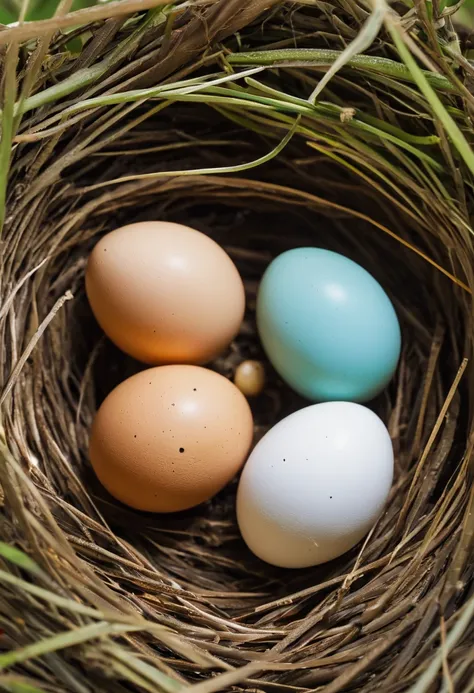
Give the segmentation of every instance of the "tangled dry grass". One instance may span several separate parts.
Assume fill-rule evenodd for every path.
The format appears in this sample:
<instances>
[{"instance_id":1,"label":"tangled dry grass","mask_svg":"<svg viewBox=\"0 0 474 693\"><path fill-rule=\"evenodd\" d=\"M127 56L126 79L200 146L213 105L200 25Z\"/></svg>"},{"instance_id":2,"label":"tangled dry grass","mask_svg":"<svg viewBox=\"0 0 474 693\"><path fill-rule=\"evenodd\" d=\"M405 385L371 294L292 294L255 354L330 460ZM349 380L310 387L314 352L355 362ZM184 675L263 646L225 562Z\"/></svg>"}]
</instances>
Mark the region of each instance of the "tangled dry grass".
<instances>
[{"instance_id":1,"label":"tangled dry grass","mask_svg":"<svg viewBox=\"0 0 474 693\"><path fill-rule=\"evenodd\" d=\"M455 32L450 9L437 2L388 6L381 0L370 6L359 0L200 0L161 4L156 0L126 0L68 16L69 0L64 0L53 21L0 30L3 98L0 155L0 208L4 222L0 250L0 481L1 485L0 564L0 688L18 693L175 692L249 691L290 693L474 691L473 430L473 176L472 67L466 56L470 37ZM396 453L396 478L385 514L362 546L329 565L300 571L277 570L251 556L239 538L234 518L234 486L203 507L175 517L144 515L121 507L96 484L87 459L88 430L97 405L112 387L140 367L102 338L84 297L83 276L87 255L98 236L126 222L159 218L183 222L211 234L230 252L245 279L249 310L237 340L213 367L229 376L244 357L263 358L254 329L254 298L259 278L271 257L287 248L311 243L341 251L366 265L392 296L403 326L404 350L395 382L373 405L389 426ZM264 393L254 405L256 438L302 403L271 373Z\"/></svg>"}]
</instances>

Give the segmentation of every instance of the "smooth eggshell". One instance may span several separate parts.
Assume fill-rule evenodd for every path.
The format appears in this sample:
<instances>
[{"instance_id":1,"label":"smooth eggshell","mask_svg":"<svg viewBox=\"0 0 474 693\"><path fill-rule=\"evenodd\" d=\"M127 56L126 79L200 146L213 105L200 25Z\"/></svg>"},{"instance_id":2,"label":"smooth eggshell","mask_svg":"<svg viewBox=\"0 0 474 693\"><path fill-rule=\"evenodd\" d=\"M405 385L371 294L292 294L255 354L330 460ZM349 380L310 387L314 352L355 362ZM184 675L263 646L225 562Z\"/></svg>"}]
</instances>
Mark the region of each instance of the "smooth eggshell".
<instances>
[{"instance_id":1,"label":"smooth eggshell","mask_svg":"<svg viewBox=\"0 0 474 693\"><path fill-rule=\"evenodd\" d=\"M383 390L393 375L400 355L401 339L399 323L391 301L379 283L361 266L340 254L318 248L298 248L286 252L277 257L266 270L259 288L257 303L257 321L260 338L270 361L281 376L295 391L313 401L347 400L361 402L370 400Z\"/></svg>"},{"instance_id":2,"label":"smooth eggshell","mask_svg":"<svg viewBox=\"0 0 474 693\"><path fill-rule=\"evenodd\" d=\"M263 365L260 361L252 360L247 360L239 364L236 369L234 376L234 383L246 397L255 397L261 394L265 385L265 370Z\"/></svg>"},{"instance_id":3,"label":"smooth eggshell","mask_svg":"<svg viewBox=\"0 0 474 693\"><path fill-rule=\"evenodd\" d=\"M359 542L369 531L381 513L390 491L393 474L393 451L389 433L380 418L365 406L349 402L330 402L309 406L289 416L274 426L254 448L242 472L237 495L237 517L241 533L249 548L264 561L280 567L301 568L320 564L340 556Z\"/></svg>"},{"instance_id":4,"label":"smooth eggshell","mask_svg":"<svg viewBox=\"0 0 474 693\"><path fill-rule=\"evenodd\" d=\"M122 227L104 236L96 245L90 256L86 273L86 291L93 313L104 331L119 348L139 360L149 364L186 363L199 364L209 362L227 347L238 331L244 314L245 298L243 283L233 262L223 249L208 236L185 226L169 222L142 222Z\"/></svg>"},{"instance_id":5,"label":"smooth eggshell","mask_svg":"<svg viewBox=\"0 0 474 693\"><path fill-rule=\"evenodd\" d=\"M115 498L136 509L157 512L172 512L187 509L209 499L226 485L241 468L249 452L253 434L252 414L246 399L230 381L213 371L197 366L173 365L148 369L124 381L110 393L101 406L93 423L90 440L90 460L99 480Z\"/></svg>"}]
</instances>

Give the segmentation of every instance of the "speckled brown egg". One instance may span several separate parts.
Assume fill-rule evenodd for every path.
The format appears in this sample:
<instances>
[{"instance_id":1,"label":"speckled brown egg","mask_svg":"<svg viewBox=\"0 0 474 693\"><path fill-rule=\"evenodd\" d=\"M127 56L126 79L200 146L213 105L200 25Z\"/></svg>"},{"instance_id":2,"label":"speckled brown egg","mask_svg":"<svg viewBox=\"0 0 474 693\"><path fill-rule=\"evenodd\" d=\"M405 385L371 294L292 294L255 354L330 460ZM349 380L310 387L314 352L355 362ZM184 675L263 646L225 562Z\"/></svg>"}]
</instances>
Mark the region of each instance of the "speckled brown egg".
<instances>
[{"instance_id":1,"label":"speckled brown egg","mask_svg":"<svg viewBox=\"0 0 474 693\"><path fill-rule=\"evenodd\" d=\"M224 351L238 331L244 314L245 298L243 283L236 267L223 248L208 236L191 228L170 222L141 222L120 228L103 237L93 249L88 262L86 274L86 292L95 317L108 337L121 349L142 362L153 365L174 363L205 364Z\"/></svg>"},{"instance_id":2,"label":"speckled brown egg","mask_svg":"<svg viewBox=\"0 0 474 693\"><path fill-rule=\"evenodd\" d=\"M146 369L123 382L110 393L100 407L93 423L90 440L90 460L99 480L115 498L136 509L155 512L175 512L193 507L209 499L219 491L235 476L246 460L253 438L253 421L251 411L245 398L234 384L219 374L201 367L189 365L171 365Z\"/></svg>"}]
</instances>

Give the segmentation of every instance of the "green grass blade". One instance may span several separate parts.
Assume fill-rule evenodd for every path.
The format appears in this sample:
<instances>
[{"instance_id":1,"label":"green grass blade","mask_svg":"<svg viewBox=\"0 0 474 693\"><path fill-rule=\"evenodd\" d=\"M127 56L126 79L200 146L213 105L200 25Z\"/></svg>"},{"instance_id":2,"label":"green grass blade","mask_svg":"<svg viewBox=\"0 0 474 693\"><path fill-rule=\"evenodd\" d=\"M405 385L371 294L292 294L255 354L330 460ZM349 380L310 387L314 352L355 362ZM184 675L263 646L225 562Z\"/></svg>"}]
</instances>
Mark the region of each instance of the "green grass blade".
<instances>
[{"instance_id":1,"label":"green grass blade","mask_svg":"<svg viewBox=\"0 0 474 693\"><path fill-rule=\"evenodd\" d=\"M94 65L74 72L67 78L30 96L23 101L20 113L25 114L40 107L57 101L95 83L118 61L128 54L128 51L137 45L144 31L161 21L165 21L165 14L162 7L151 11L148 15L125 41L112 51L110 55ZM15 106L15 115L20 107L18 102Z\"/></svg>"},{"instance_id":2,"label":"green grass blade","mask_svg":"<svg viewBox=\"0 0 474 693\"><path fill-rule=\"evenodd\" d=\"M43 689L39 689L36 685L33 685L26 680L11 676L6 676L4 677L0 677L0 687L9 693L44 693Z\"/></svg>"},{"instance_id":3,"label":"green grass blade","mask_svg":"<svg viewBox=\"0 0 474 693\"><path fill-rule=\"evenodd\" d=\"M18 45L15 43L8 46L4 62L4 105L2 113L0 143L0 238L1 238L6 212L6 201L8 180L8 176L10 165L14 127L14 105L17 91L16 74L16 68L18 57Z\"/></svg>"},{"instance_id":4,"label":"green grass blade","mask_svg":"<svg viewBox=\"0 0 474 693\"><path fill-rule=\"evenodd\" d=\"M174 171L162 171L144 174L131 175L116 179L103 182L91 187L90 189L96 189L119 183L135 180L140 180L153 179L162 177L181 176L213 175L242 172L259 166L271 160L279 154L287 145L296 131L299 120L298 117L293 125L284 137L275 148L263 156L249 162L244 163L231 166L203 168L201 169L190 169Z\"/></svg>"},{"instance_id":5,"label":"green grass blade","mask_svg":"<svg viewBox=\"0 0 474 693\"><path fill-rule=\"evenodd\" d=\"M52 604L69 611L101 620L109 617L91 607L89 607L73 599L68 599L36 585L25 581L18 577L0 570L0 584L4 583L12 585L43 600L48 604ZM15 563L21 567L32 572L31 567L29 568L22 562L25 558L34 565L36 570L40 569L27 556L15 549L22 556L21 561L13 560L9 558L10 561ZM8 559L8 557L2 550L2 546L0 543L0 555Z\"/></svg>"},{"instance_id":6,"label":"green grass blade","mask_svg":"<svg viewBox=\"0 0 474 693\"><path fill-rule=\"evenodd\" d=\"M38 575L41 571L41 570L37 564L27 555L17 548L3 542L0 542L0 556L10 562L32 574ZM1 580L1 571L0 572L0 582Z\"/></svg>"},{"instance_id":7,"label":"green grass blade","mask_svg":"<svg viewBox=\"0 0 474 693\"><path fill-rule=\"evenodd\" d=\"M230 54L225 58L230 65L247 65L276 66L294 63L312 65L330 66L341 56L342 51L327 49L277 49L265 51L266 50ZM346 63L347 67L355 68L409 82L415 82L414 77L405 64L383 57L364 55L359 54L349 59ZM422 70L423 75L434 88L446 91L453 91L454 87L447 78L443 75L425 70Z\"/></svg>"},{"instance_id":8,"label":"green grass blade","mask_svg":"<svg viewBox=\"0 0 474 693\"><path fill-rule=\"evenodd\" d=\"M208 89L213 86L227 83L261 71L263 69L258 67L238 73L214 76L208 81L201 77L171 84L166 84L155 87L121 92L118 94L100 96L80 101L64 110L57 118L71 115L81 111L100 107L132 102L176 94L181 95L190 95L194 93Z\"/></svg>"},{"instance_id":9,"label":"green grass blade","mask_svg":"<svg viewBox=\"0 0 474 693\"><path fill-rule=\"evenodd\" d=\"M374 0L374 4L372 12L354 39L342 52L322 78L308 99L310 103L315 103L318 97L325 87L337 72L353 58L369 48L378 34L382 25L387 9L386 10L385 0Z\"/></svg>"},{"instance_id":10,"label":"green grass blade","mask_svg":"<svg viewBox=\"0 0 474 693\"><path fill-rule=\"evenodd\" d=\"M112 624L105 622L99 622L69 631L63 632L13 651L5 653L0 655L0 671L22 662L39 657L46 654L54 652L105 636L122 634L128 632L138 631L141 627L124 624Z\"/></svg>"},{"instance_id":11,"label":"green grass blade","mask_svg":"<svg viewBox=\"0 0 474 693\"><path fill-rule=\"evenodd\" d=\"M463 134L453 119L449 114L416 62L401 36L401 30L391 22L388 23L388 29L391 35L401 57L405 63L418 87L429 103L435 114L442 124L454 145L472 174L474 174L474 153Z\"/></svg>"}]
</instances>

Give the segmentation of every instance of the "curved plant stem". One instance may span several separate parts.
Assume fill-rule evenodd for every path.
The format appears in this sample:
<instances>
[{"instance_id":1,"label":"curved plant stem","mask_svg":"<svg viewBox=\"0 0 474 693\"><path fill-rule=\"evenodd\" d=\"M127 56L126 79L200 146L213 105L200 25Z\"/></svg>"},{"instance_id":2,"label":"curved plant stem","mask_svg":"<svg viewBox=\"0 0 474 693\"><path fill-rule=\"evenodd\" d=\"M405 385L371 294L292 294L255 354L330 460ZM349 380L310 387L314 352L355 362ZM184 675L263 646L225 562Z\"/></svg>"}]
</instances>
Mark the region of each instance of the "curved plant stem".
<instances>
[{"instance_id":1,"label":"curved plant stem","mask_svg":"<svg viewBox=\"0 0 474 693\"><path fill-rule=\"evenodd\" d=\"M320 66L331 65L341 57L342 51L326 49L279 49L281 50L258 51L243 53L232 53L226 59L230 64L271 66L292 63ZM414 76L404 64L387 58L367 55L356 55L345 62L348 67L372 71L401 80L416 83ZM433 87L447 91L453 90L453 86L445 76L424 69L423 75Z\"/></svg>"}]
</instances>

